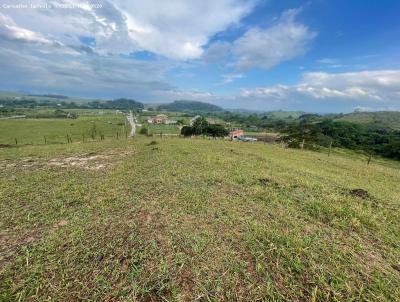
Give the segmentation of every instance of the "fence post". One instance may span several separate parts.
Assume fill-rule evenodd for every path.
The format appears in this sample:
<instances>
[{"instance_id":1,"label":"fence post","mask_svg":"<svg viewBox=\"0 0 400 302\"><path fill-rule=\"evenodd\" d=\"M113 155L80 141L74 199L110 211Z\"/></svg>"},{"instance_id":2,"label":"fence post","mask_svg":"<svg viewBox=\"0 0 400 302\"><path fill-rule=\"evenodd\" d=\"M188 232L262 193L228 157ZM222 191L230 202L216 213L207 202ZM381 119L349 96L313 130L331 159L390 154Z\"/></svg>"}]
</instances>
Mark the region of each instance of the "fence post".
<instances>
[{"instance_id":1,"label":"fence post","mask_svg":"<svg viewBox=\"0 0 400 302\"><path fill-rule=\"evenodd\" d=\"M82 134L82 140L84 144L85 142L85 136L86 135Z\"/></svg>"},{"instance_id":2,"label":"fence post","mask_svg":"<svg viewBox=\"0 0 400 302\"><path fill-rule=\"evenodd\" d=\"M333 141L331 141L329 146L328 157L330 157L332 147Z\"/></svg>"},{"instance_id":3,"label":"fence post","mask_svg":"<svg viewBox=\"0 0 400 302\"><path fill-rule=\"evenodd\" d=\"M305 139L303 139L301 146L302 151L304 148L305 143Z\"/></svg>"},{"instance_id":4,"label":"fence post","mask_svg":"<svg viewBox=\"0 0 400 302\"><path fill-rule=\"evenodd\" d=\"M18 145L18 142L16 137L15 140L15 144Z\"/></svg>"},{"instance_id":5,"label":"fence post","mask_svg":"<svg viewBox=\"0 0 400 302\"><path fill-rule=\"evenodd\" d=\"M371 161L372 157L372 151L369 155L368 162L367 160L367 165L369 165Z\"/></svg>"},{"instance_id":6,"label":"fence post","mask_svg":"<svg viewBox=\"0 0 400 302\"><path fill-rule=\"evenodd\" d=\"M46 136L44 136L44 143L47 144Z\"/></svg>"}]
</instances>

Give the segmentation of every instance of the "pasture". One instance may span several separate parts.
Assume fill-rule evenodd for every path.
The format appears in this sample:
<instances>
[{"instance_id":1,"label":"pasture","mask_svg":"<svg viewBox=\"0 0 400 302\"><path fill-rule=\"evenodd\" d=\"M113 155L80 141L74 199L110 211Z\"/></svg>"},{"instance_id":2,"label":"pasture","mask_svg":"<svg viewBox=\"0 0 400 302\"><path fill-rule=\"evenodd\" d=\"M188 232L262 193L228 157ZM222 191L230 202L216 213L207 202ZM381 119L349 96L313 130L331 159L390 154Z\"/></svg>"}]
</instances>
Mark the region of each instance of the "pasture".
<instances>
[{"instance_id":1,"label":"pasture","mask_svg":"<svg viewBox=\"0 0 400 302\"><path fill-rule=\"evenodd\" d=\"M67 142L67 135L69 135L73 141L82 141L84 137L88 140L92 139L92 134L95 137L102 135L109 138L117 136L117 131L120 136L125 136L125 130L130 130L129 126L125 124L126 119L124 115L106 114L104 115L81 115L76 119L20 119L0 120L0 144L7 145L15 145L17 140L17 145L38 144L44 144L46 138L46 142L50 144Z\"/></svg>"},{"instance_id":2,"label":"pasture","mask_svg":"<svg viewBox=\"0 0 400 302\"><path fill-rule=\"evenodd\" d=\"M174 137L150 137L138 136L134 139L116 139L113 135L122 116L109 117L112 125L100 121L95 124L110 137L102 141L78 141L82 131L88 129L93 117L52 121L35 129L35 120L1 121L0 143L9 143L19 133L20 140L39 144L0 148L0 268L0 301L74 301L79 300L102 301L350 301L395 301L400 295L400 186L399 163L388 161L367 165L363 158L333 152L329 158L326 154L308 151L285 149L273 144L231 142L222 140L186 139ZM70 144L41 144L42 136L65 131L69 131L74 139ZM62 136L54 135L54 141L62 140ZM13 123L25 126L20 131Z\"/></svg>"}]
</instances>

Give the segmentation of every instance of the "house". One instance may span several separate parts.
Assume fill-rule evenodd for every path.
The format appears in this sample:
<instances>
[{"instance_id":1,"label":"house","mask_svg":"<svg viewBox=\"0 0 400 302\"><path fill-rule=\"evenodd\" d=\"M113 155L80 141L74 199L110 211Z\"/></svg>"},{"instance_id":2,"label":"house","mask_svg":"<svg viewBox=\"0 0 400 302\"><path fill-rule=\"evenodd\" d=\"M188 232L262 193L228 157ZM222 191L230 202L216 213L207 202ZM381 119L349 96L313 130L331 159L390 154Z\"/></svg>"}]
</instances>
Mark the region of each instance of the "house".
<instances>
[{"instance_id":1,"label":"house","mask_svg":"<svg viewBox=\"0 0 400 302\"><path fill-rule=\"evenodd\" d=\"M153 120L154 123L161 124L165 124L167 120L168 116L167 118L167 115L163 114L160 114L156 116Z\"/></svg>"},{"instance_id":2,"label":"house","mask_svg":"<svg viewBox=\"0 0 400 302\"><path fill-rule=\"evenodd\" d=\"M160 114L154 117L150 117L147 119L147 123L152 124L167 124L168 120L167 121L168 116L164 114Z\"/></svg>"},{"instance_id":3,"label":"house","mask_svg":"<svg viewBox=\"0 0 400 302\"><path fill-rule=\"evenodd\" d=\"M244 135L244 134L243 130L232 130L231 132L230 130L229 137L232 139L238 138Z\"/></svg>"}]
</instances>

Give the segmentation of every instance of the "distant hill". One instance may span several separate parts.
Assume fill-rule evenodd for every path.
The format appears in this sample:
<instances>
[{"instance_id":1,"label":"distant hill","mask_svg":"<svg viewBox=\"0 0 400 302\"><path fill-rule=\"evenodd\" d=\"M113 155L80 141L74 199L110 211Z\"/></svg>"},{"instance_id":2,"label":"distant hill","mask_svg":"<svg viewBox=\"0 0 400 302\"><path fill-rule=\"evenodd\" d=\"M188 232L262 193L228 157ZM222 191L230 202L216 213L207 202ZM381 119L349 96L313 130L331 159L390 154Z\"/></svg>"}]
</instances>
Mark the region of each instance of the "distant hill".
<instances>
[{"instance_id":1,"label":"distant hill","mask_svg":"<svg viewBox=\"0 0 400 302\"><path fill-rule=\"evenodd\" d=\"M63 95L51 94L31 94L16 92L0 91L0 102L13 101L26 101L44 103L46 102L51 103L55 103L55 104L63 102L66 103L75 103L81 105L87 104L88 102L95 101L95 99L87 99L75 97L71 97ZM101 99L100 102L104 102Z\"/></svg>"},{"instance_id":2,"label":"distant hill","mask_svg":"<svg viewBox=\"0 0 400 302\"><path fill-rule=\"evenodd\" d=\"M347 114L335 119L341 121L347 121L360 124L367 124L387 128L396 130L400 130L400 111L380 111L378 112L355 112Z\"/></svg>"},{"instance_id":3,"label":"distant hill","mask_svg":"<svg viewBox=\"0 0 400 302\"><path fill-rule=\"evenodd\" d=\"M301 116L305 114L305 112L301 111L270 111L265 113L265 115L271 118L280 119L297 119Z\"/></svg>"},{"instance_id":4,"label":"distant hill","mask_svg":"<svg viewBox=\"0 0 400 302\"><path fill-rule=\"evenodd\" d=\"M107 101L101 101L103 102L98 101L90 102L89 105L90 106L94 108L105 109L122 109L120 110L129 109L143 109L144 105L141 103L137 101L130 99L121 98L119 99Z\"/></svg>"},{"instance_id":5,"label":"distant hill","mask_svg":"<svg viewBox=\"0 0 400 302\"><path fill-rule=\"evenodd\" d=\"M54 94L28 94L28 96L39 97L53 98L58 99L68 99L69 97L64 95Z\"/></svg>"},{"instance_id":6,"label":"distant hill","mask_svg":"<svg viewBox=\"0 0 400 302\"><path fill-rule=\"evenodd\" d=\"M132 99L122 98L111 100L105 100L87 99L64 96L65 95L49 94L26 94L15 92L8 92L0 91L0 105L4 107L30 107L34 106L45 107L70 108L85 108L108 109L119 109L123 110L136 109L143 109L144 107L143 103L137 101Z\"/></svg>"},{"instance_id":7,"label":"distant hill","mask_svg":"<svg viewBox=\"0 0 400 302\"><path fill-rule=\"evenodd\" d=\"M157 107L160 110L172 111L185 112L189 111L192 112L220 112L224 110L224 109L218 106L212 104L196 101L182 100L178 100L168 104L163 104Z\"/></svg>"}]
</instances>

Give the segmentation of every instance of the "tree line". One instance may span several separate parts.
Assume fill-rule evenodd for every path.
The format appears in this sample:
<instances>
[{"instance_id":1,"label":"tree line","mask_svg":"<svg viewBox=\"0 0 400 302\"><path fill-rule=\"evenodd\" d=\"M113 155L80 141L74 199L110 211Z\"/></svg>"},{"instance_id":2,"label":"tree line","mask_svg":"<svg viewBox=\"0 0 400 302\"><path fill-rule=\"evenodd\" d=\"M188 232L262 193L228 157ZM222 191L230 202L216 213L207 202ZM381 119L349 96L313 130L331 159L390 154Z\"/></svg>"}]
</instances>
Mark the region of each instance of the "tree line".
<instances>
[{"instance_id":1,"label":"tree line","mask_svg":"<svg viewBox=\"0 0 400 302\"><path fill-rule=\"evenodd\" d=\"M324 120L324 121L313 123L298 123L287 126L283 131L284 135L281 139L287 143L289 147L297 148L302 147L310 149L315 149L321 146L326 147L330 146L364 151L370 154L374 154L393 159L400 159L400 131L365 125L342 121Z\"/></svg>"},{"instance_id":2,"label":"tree line","mask_svg":"<svg viewBox=\"0 0 400 302\"><path fill-rule=\"evenodd\" d=\"M228 129L226 129L223 125L217 124L211 124L203 117L198 117L198 118L194 120L191 126L186 126L182 127L181 132L182 135L188 137L188 136L199 135L209 136L216 137L224 137L228 135L229 133Z\"/></svg>"}]
</instances>

